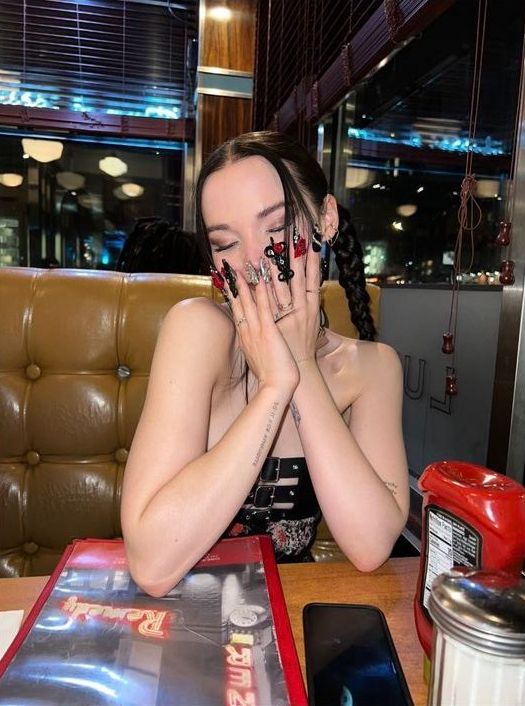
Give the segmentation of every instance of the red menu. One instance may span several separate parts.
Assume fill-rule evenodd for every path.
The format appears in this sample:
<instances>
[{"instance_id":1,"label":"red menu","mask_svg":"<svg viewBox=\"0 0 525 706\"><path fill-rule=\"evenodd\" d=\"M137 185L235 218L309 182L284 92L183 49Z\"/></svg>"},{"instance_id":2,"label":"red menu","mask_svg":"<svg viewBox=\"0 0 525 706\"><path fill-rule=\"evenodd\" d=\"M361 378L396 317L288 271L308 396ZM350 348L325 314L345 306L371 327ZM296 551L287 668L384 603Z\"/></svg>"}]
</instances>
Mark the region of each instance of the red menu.
<instances>
[{"instance_id":1,"label":"red menu","mask_svg":"<svg viewBox=\"0 0 525 706\"><path fill-rule=\"evenodd\" d=\"M163 598L154 598L142 592L130 577L122 541L80 540L70 546L0 664L0 704L66 704L70 706L208 706L306 706L307 701L271 543L268 537L256 536L222 540Z\"/></svg>"}]
</instances>

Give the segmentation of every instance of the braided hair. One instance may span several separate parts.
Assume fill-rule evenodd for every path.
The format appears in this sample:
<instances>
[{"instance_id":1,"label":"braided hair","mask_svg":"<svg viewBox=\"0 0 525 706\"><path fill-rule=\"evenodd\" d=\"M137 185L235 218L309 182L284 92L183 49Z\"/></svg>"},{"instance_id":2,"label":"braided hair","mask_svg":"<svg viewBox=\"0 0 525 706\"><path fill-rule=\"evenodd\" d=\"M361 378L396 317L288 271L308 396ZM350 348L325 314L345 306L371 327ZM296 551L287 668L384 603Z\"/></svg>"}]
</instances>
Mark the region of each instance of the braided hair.
<instances>
[{"instance_id":1,"label":"braided hair","mask_svg":"<svg viewBox=\"0 0 525 706\"><path fill-rule=\"evenodd\" d=\"M202 213L202 193L206 178L229 163L253 156L258 156L267 160L276 170L283 186L285 205L285 220L289 225L301 218L307 223L311 233L328 191L328 183L322 168L303 146L287 136L276 132L262 131L243 134L224 143L209 156L202 167L196 186L197 237L203 260L203 268L212 264L211 250ZM369 298L366 288L361 247L358 242L347 211L341 208L339 230L340 234L333 247L340 272L339 282L345 290L352 320L362 340L374 340L375 329L369 309Z\"/></svg>"},{"instance_id":2,"label":"braided hair","mask_svg":"<svg viewBox=\"0 0 525 706\"><path fill-rule=\"evenodd\" d=\"M339 271L339 283L344 289L348 301L352 322L359 332L360 339L374 341L377 333L369 306L370 298L366 288L362 248L357 238L356 232L347 209L338 204L339 224L339 235L332 246Z\"/></svg>"}]
</instances>

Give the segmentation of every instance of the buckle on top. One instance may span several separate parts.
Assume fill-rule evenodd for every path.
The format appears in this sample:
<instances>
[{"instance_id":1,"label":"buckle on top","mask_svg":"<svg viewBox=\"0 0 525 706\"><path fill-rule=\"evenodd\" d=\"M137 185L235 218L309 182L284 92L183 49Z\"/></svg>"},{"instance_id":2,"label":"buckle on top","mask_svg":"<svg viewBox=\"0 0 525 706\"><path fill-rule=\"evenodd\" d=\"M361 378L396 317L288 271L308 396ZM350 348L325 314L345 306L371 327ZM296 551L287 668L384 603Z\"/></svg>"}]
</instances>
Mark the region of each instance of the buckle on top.
<instances>
[{"instance_id":1,"label":"buckle on top","mask_svg":"<svg viewBox=\"0 0 525 706\"><path fill-rule=\"evenodd\" d=\"M266 486L259 486L256 490L254 494L253 500L253 504L254 508L259 509L270 509L273 505L275 494L275 486L268 485Z\"/></svg>"},{"instance_id":2,"label":"buckle on top","mask_svg":"<svg viewBox=\"0 0 525 706\"><path fill-rule=\"evenodd\" d=\"M259 476L261 483L277 483L280 478L280 471L281 461L280 457L268 457L263 464Z\"/></svg>"}]
</instances>

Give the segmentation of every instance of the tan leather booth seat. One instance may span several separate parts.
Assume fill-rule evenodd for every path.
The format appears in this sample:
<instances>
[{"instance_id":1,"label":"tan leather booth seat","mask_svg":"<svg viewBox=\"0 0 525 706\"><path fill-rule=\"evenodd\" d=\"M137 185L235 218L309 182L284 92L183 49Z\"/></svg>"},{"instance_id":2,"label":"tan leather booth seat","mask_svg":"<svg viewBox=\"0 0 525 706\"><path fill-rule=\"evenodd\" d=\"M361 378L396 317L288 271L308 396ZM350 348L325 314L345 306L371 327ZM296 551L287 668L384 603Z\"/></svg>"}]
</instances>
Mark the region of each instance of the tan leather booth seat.
<instances>
[{"instance_id":1,"label":"tan leather booth seat","mask_svg":"<svg viewBox=\"0 0 525 706\"><path fill-rule=\"evenodd\" d=\"M82 537L112 538L121 534L119 513L122 481L128 452L143 404L154 347L161 322L171 306L187 297L204 296L219 300L208 277L165 274L127 274L111 272L54 269L0 268L0 577L49 574L69 541ZM347 335L356 335L349 318L343 291L334 281L324 284L324 296L331 327ZM379 290L372 288L373 310L377 316Z\"/></svg>"}]
</instances>

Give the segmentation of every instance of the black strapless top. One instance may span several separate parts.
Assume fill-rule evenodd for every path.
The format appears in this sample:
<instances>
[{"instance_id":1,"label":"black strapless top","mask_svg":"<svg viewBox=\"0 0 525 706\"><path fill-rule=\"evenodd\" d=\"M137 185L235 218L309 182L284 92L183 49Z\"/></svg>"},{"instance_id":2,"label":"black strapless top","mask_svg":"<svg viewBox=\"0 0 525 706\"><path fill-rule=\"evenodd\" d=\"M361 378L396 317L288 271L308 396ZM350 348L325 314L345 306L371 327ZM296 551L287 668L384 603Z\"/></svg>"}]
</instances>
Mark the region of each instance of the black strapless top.
<instances>
[{"instance_id":1,"label":"black strapless top","mask_svg":"<svg viewBox=\"0 0 525 706\"><path fill-rule=\"evenodd\" d=\"M258 478L246 500L224 534L225 537L266 534L271 537L278 563L312 561L310 550L314 540L321 513L304 458L288 458L268 457L264 463Z\"/></svg>"}]
</instances>

